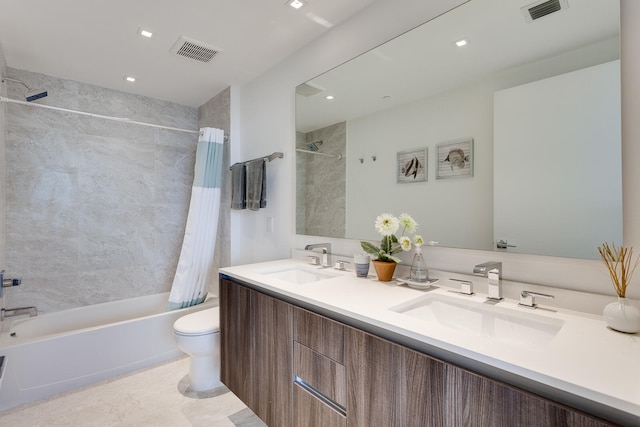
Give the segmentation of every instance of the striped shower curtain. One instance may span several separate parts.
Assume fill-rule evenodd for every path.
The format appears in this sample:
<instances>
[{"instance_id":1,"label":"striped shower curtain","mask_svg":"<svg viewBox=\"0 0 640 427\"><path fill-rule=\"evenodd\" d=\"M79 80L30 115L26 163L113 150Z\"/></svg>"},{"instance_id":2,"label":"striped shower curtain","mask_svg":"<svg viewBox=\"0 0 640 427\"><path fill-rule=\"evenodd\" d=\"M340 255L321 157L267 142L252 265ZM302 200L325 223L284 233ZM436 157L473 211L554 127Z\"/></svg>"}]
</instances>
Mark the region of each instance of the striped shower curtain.
<instances>
[{"instance_id":1,"label":"striped shower curtain","mask_svg":"<svg viewBox=\"0 0 640 427\"><path fill-rule=\"evenodd\" d=\"M166 310L172 310L198 304L204 301L207 295L210 283L214 275L213 266L220 205L224 130L212 128L201 128L197 147L193 187L183 243Z\"/></svg>"}]
</instances>

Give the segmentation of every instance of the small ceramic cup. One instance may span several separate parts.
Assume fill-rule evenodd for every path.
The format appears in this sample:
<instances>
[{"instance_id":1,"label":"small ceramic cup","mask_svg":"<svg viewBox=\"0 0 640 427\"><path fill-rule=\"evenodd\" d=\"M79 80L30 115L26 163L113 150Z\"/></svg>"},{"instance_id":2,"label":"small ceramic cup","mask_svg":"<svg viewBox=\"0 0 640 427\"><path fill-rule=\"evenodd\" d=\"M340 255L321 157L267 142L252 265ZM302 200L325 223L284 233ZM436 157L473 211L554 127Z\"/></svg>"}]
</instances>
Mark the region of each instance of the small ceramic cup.
<instances>
[{"instance_id":1,"label":"small ceramic cup","mask_svg":"<svg viewBox=\"0 0 640 427\"><path fill-rule=\"evenodd\" d=\"M362 277L366 278L368 274L370 262L370 254L359 253L354 255L354 259L355 269L357 277Z\"/></svg>"}]
</instances>

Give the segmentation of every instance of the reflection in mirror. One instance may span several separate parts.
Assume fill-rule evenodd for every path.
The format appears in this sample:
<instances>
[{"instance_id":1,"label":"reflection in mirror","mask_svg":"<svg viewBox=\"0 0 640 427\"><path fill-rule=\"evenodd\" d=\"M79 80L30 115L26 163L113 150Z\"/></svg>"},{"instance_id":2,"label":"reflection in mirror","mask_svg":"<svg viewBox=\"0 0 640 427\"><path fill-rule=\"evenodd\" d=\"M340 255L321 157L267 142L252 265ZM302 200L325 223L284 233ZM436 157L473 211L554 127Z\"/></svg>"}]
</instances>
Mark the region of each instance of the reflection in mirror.
<instances>
[{"instance_id":1,"label":"reflection in mirror","mask_svg":"<svg viewBox=\"0 0 640 427\"><path fill-rule=\"evenodd\" d=\"M530 9L535 3L524 0L473 0L296 88L296 141L297 155L297 234L379 240L372 223L379 213L410 213L420 224L419 232L426 241L438 241L440 246L583 258L598 258L596 247L606 240L622 244L622 210L620 140L619 1L602 0L561 0L557 11L532 20ZM415 182L399 179L399 153L425 152L426 179ZM453 156L447 156L460 141L473 141ZM438 168L452 169L448 174L437 174ZM317 154L343 154L342 159ZM460 48L455 43L463 39L468 43ZM473 173L458 168L463 165Z\"/></svg>"}]
</instances>

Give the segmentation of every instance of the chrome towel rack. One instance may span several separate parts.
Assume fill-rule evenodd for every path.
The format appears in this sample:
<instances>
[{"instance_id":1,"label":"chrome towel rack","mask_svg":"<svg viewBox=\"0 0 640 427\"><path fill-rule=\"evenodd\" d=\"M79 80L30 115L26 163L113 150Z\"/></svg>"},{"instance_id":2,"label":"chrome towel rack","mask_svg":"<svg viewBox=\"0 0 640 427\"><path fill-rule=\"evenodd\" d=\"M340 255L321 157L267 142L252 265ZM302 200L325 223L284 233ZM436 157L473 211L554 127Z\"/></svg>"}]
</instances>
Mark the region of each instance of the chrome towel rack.
<instances>
[{"instance_id":1,"label":"chrome towel rack","mask_svg":"<svg viewBox=\"0 0 640 427\"><path fill-rule=\"evenodd\" d=\"M244 164L259 160L262 160L266 162L270 162L276 159L285 157L283 156L285 155L281 152L275 152L268 156L266 156L260 157L246 161L242 162L238 162L233 165L228 170L232 170L233 166L237 165L238 164Z\"/></svg>"}]
</instances>

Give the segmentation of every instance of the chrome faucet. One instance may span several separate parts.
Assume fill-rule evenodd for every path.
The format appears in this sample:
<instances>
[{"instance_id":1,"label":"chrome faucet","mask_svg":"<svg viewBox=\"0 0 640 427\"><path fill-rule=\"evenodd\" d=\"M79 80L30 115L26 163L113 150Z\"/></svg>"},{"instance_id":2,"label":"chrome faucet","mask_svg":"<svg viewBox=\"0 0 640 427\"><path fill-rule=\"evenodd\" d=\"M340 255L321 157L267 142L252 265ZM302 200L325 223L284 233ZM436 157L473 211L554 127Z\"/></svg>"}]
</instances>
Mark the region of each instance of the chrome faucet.
<instances>
[{"instance_id":1,"label":"chrome faucet","mask_svg":"<svg viewBox=\"0 0 640 427\"><path fill-rule=\"evenodd\" d=\"M540 297L553 299L554 297L553 295L524 290L523 290L520 295L519 307L520 306L533 309L537 308L537 304L535 302L535 297Z\"/></svg>"},{"instance_id":2,"label":"chrome faucet","mask_svg":"<svg viewBox=\"0 0 640 427\"><path fill-rule=\"evenodd\" d=\"M488 277L488 299L496 301L502 300L502 285L501 281L502 275L502 262L490 261L474 266L473 274Z\"/></svg>"},{"instance_id":3,"label":"chrome faucet","mask_svg":"<svg viewBox=\"0 0 640 427\"><path fill-rule=\"evenodd\" d=\"M29 314L30 317L37 317L37 308L34 306L28 306L26 307L21 307L8 309L2 308L0 311L0 321L4 321L7 318L16 316Z\"/></svg>"},{"instance_id":4,"label":"chrome faucet","mask_svg":"<svg viewBox=\"0 0 640 427\"><path fill-rule=\"evenodd\" d=\"M322 249L322 267L325 268L329 267L331 264L331 243L319 243L317 244L309 244L305 246L305 250L309 251L313 249Z\"/></svg>"},{"instance_id":5,"label":"chrome faucet","mask_svg":"<svg viewBox=\"0 0 640 427\"><path fill-rule=\"evenodd\" d=\"M3 271L0 271L0 298L3 298L4 288L7 287L17 286L21 284L21 279L19 278L6 278L5 280L4 273L5 275L5 270L1 270Z\"/></svg>"}]
</instances>

